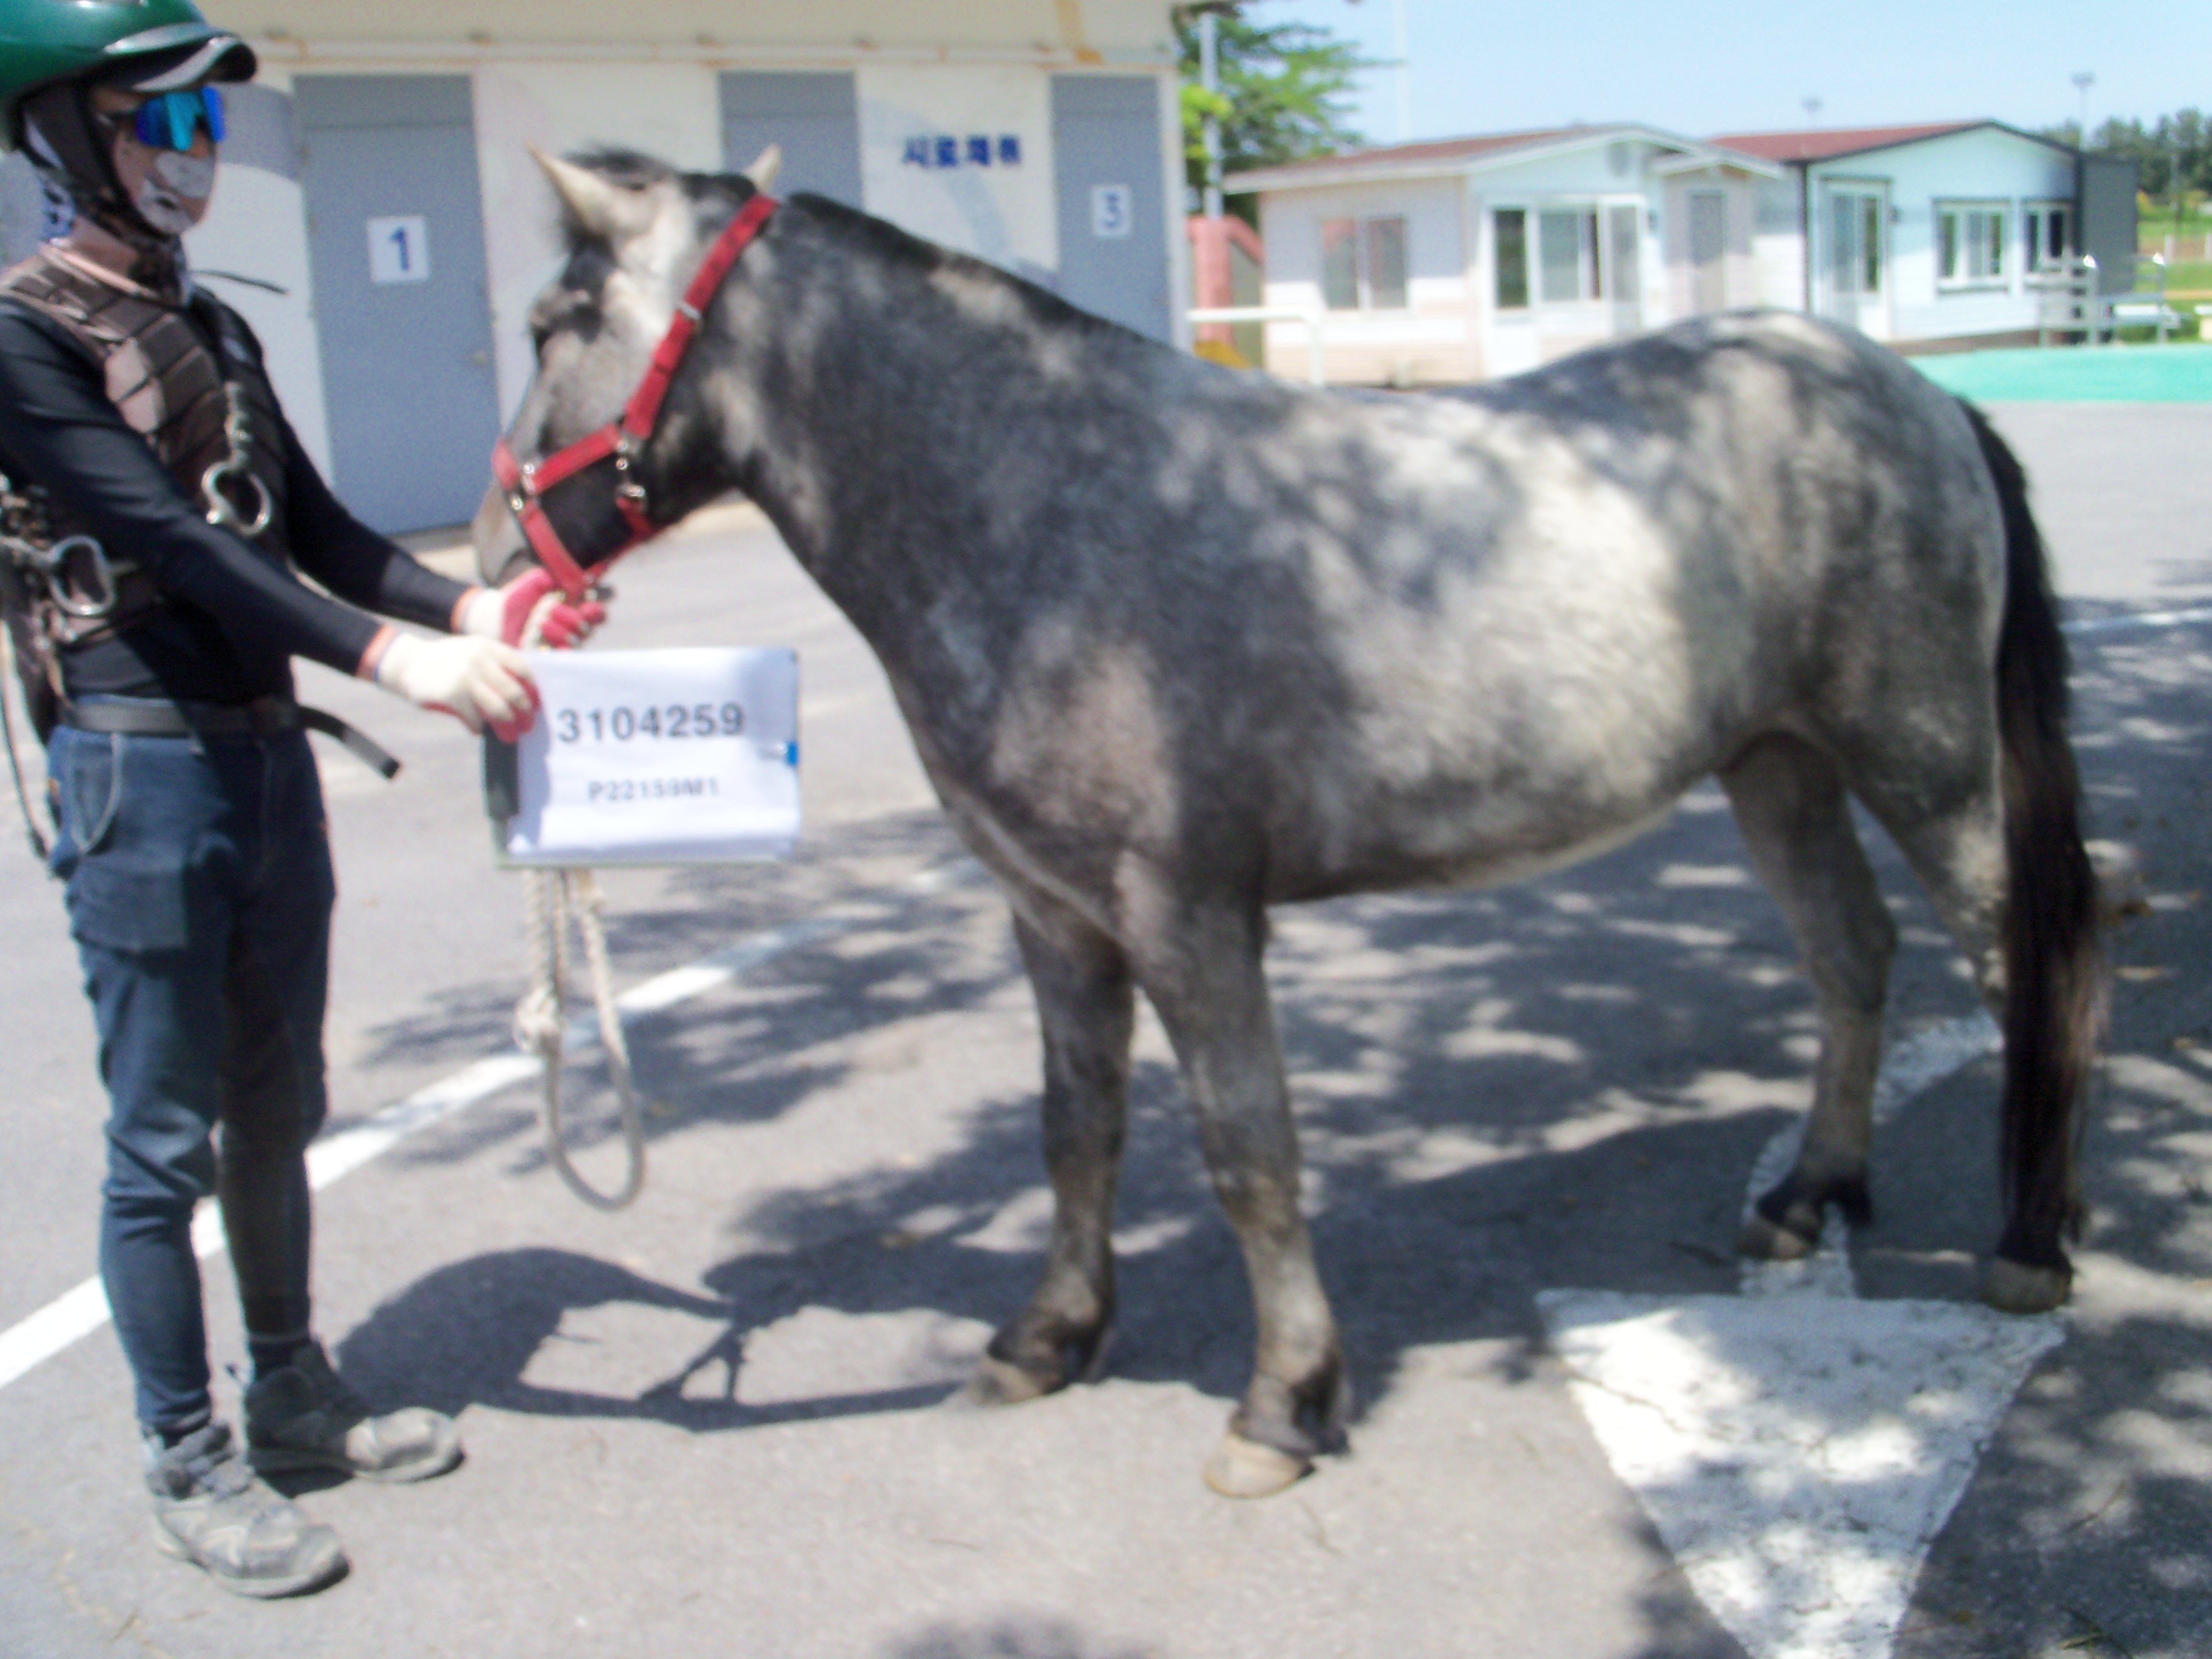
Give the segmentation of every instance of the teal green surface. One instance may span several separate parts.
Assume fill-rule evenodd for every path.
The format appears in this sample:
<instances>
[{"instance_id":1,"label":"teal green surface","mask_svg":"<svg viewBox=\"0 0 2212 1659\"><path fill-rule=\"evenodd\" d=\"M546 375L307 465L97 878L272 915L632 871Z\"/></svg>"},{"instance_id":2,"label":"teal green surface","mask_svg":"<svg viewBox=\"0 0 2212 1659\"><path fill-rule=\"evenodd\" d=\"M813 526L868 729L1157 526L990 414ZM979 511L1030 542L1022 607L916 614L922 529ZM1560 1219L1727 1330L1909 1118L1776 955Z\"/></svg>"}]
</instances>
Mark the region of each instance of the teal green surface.
<instances>
[{"instance_id":1,"label":"teal green surface","mask_svg":"<svg viewBox=\"0 0 2212 1659\"><path fill-rule=\"evenodd\" d=\"M2190 344L2075 346L1970 352L1914 358L1914 366L1948 391L1981 402L2074 401L2212 402L2212 344Z\"/></svg>"}]
</instances>

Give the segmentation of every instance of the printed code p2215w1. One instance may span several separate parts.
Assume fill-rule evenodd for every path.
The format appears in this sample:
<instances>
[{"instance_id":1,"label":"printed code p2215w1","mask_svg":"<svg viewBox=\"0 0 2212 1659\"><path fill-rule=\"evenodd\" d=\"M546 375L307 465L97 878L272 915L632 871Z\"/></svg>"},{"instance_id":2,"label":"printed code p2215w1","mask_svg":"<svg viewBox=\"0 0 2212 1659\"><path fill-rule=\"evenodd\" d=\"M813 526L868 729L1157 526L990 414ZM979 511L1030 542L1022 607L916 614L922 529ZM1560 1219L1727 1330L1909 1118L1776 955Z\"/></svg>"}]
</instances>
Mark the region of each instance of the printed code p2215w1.
<instances>
[{"instance_id":1,"label":"printed code p2215w1","mask_svg":"<svg viewBox=\"0 0 2212 1659\"><path fill-rule=\"evenodd\" d=\"M720 792L719 780L711 777L592 780L586 785L586 799L590 804L619 804L720 797Z\"/></svg>"}]
</instances>

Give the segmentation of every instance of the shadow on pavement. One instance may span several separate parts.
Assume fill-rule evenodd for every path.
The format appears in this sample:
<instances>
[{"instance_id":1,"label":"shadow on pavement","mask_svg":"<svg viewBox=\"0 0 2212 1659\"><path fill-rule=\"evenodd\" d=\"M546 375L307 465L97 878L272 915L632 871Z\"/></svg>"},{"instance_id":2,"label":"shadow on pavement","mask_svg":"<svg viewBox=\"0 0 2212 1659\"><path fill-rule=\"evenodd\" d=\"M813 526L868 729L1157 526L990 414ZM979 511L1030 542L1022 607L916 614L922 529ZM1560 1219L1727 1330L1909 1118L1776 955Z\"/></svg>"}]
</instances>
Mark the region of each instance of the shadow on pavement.
<instances>
[{"instance_id":1,"label":"shadow on pavement","mask_svg":"<svg viewBox=\"0 0 2212 1659\"><path fill-rule=\"evenodd\" d=\"M1314 1190L1312 1224L1364 1399L1386 1399L1410 1348L1498 1339L1502 1382L1538 1376L1541 1339L1532 1297L1545 1286L1726 1294L1736 1282L1729 1248L1752 1161L1807 1097L1813 1012L1778 912L1749 877L1725 807L1708 787L1662 831L1598 863L1499 893L1350 901L1286 916L1270 963ZM2037 1652L2094 1626L2141 1658L2205 1650L2212 1394L2203 1364L2212 1224L2203 1182L2212 1118L2212 999L2206 991L2205 824L2203 634L2179 630L2084 645L2079 722L2095 832L2118 843L2116 1038L2087 1152L2094 1224L2072 1340L2031 1382L1927 1568L1900 1659ZM404 1364L425 1404L655 1419L694 1433L931 1405L949 1392L941 1377L828 1398L746 1403L748 1336L808 1308L860 1316L919 1310L993 1326L1016 1310L1036 1273L1042 1209L1017 1224L1008 1200L1040 1189L1033 1103L1027 1095L976 1103L957 1150L915 1169L886 1164L741 1203L731 1224L757 1241L707 1272L702 1295L566 1251L516 1251L459 1262L414 1285L346 1339L343 1357L367 1379ZM963 886L836 945L794 951L735 1017L699 1025L641 1020L632 1039L641 1079L674 1109L658 1128L771 1121L851 1073L853 1050L910 1022L978 1010L1019 988L1011 939L982 890ZM1253 1337L1235 1243L1214 1208L1170 1068L1138 1066L1122 1200L1118 1376L1184 1382L1228 1401L1245 1382ZM1996 1230L1992 1066L1941 1085L1884 1133L1874 1172L1881 1218L1856 1243L1867 1294L1963 1296ZM621 1302L679 1310L721 1327L681 1370L628 1400L532 1385L524 1374L571 1310ZM1962 970L1886 847L1869 841L1904 928L1893 1005L1901 1024L1967 1011ZM722 891L704 874L623 935L682 934L678 956L797 913L766 889ZM1082 1656L1108 1651L1050 1624L929 1628L899 1655ZM1647 1594L1648 1658L1735 1652L1672 1578ZM416 1157L458 1158L526 1131L517 1114L478 1113L477 1127ZM902 823L885 846L910 851L932 832Z\"/></svg>"}]
</instances>

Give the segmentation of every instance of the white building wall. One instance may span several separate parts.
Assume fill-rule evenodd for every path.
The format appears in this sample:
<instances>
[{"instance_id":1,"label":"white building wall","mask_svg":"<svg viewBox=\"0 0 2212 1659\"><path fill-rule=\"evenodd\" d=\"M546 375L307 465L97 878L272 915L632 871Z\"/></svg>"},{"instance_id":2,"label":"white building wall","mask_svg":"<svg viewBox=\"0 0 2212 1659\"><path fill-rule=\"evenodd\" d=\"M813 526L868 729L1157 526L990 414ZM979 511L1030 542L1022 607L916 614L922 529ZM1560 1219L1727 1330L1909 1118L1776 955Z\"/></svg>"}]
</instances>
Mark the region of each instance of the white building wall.
<instances>
[{"instance_id":1,"label":"white building wall","mask_svg":"<svg viewBox=\"0 0 2212 1659\"><path fill-rule=\"evenodd\" d=\"M1751 304L1799 311L1805 309L1806 267L1799 174L1792 169L1778 179L1755 179L1751 181Z\"/></svg>"},{"instance_id":2,"label":"white building wall","mask_svg":"<svg viewBox=\"0 0 2212 1659\"><path fill-rule=\"evenodd\" d=\"M1324 220L1401 214L1407 217L1414 277L1408 309L1395 313L1327 312L1329 375L1354 381L1453 380L1509 374L1604 341L1656 326L1687 313L1686 285L1676 283L1666 254L1680 187L1652 173L1654 164L1678 153L1639 138L1627 137L1557 153L1437 170L1433 177L1366 179L1263 190L1260 216L1267 249L1267 303L1309 312L1322 309L1321 228ZM1495 214L1499 208L1527 210L1533 261L1537 213L1569 205L1599 209L1602 236L1610 240L1613 210L1632 210L1638 228L1637 295L1633 301L1544 301L1531 270L1532 305L1498 311ZM1752 192L1741 168L1715 167L1699 179L1729 195L1728 304L1756 304L1759 289L1751 236ZM1286 375L1304 373L1306 334L1299 324L1270 325L1270 365Z\"/></svg>"},{"instance_id":3,"label":"white building wall","mask_svg":"<svg viewBox=\"0 0 2212 1659\"><path fill-rule=\"evenodd\" d=\"M1052 112L1053 76L1088 72L1152 76L1158 88L1159 167L1170 295L1188 291L1189 252L1183 233L1179 97L1172 38L1161 0L1031 0L986 9L942 0L888 7L879 0L774 0L733 18L726 5L689 0L622 13L516 0L406 0L365 11L352 3L270 0L264 33L252 40L263 64L256 87L288 98L299 75L467 74L471 83L497 391L502 420L512 415L535 368L524 324L531 301L558 268L556 217L549 190L526 154L531 144L557 154L606 143L639 149L690 169L723 167L719 76L726 70L829 70L854 73L861 114L865 206L909 229L1051 284L1059 264ZM301 186L295 177L258 167L224 167L209 220L188 239L194 266L254 276L286 293L210 280L262 337L277 391L307 454L327 475L331 459ZM896 146L915 120L940 131L1021 131L1024 152L1019 177L988 180L902 167ZM36 216L27 174L6 192L8 246L20 252ZM1421 268L1419 307L1434 307L1436 273ZM1173 307L1173 339L1188 346L1189 324ZM742 29L743 47L723 43Z\"/></svg>"},{"instance_id":4,"label":"white building wall","mask_svg":"<svg viewBox=\"0 0 2212 1659\"><path fill-rule=\"evenodd\" d=\"M263 64L256 88L289 98L298 75L468 75L471 82L498 399L504 419L520 402L534 368L523 322L532 298L557 270L554 206L526 146L562 152L606 143L641 149L688 168L723 167L719 76L726 70L842 70L854 74L866 143L872 112L878 143L864 189L867 209L915 231L1050 283L1059 264L1051 90L1055 74L1148 75L1158 89L1158 168L1170 295L1189 291L1189 253L1182 226L1182 138L1174 39L1165 0L752 0L735 10L724 0L656 0L650 7L592 7L544 0L266 0L251 40ZM223 167L209 219L187 241L194 266L256 277L285 293L210 278L208 285L243 313L264 343L275 385L306 452L327 474L331 454L299 168L232 165ZM933 176L883 157L900 111L950 131L1021 130L1025 154L1018 181ZM27 252L37 235L37 194L25 167L13 159L0 174L0 237L12 258ZM1190 326L1175 306L1172 338L1187 347Z\"/></svg>"},{"instance_id":5,"label":"white building wall","mask_svg":"<svg viewBox=\"0 0 2212 1659\"><path fill-rule=\"evenodd\" d=\"M1470 258L1459 183L1455 177L1267 192L1262 196L1261 231L1267 250L1265 304L1324 313L1329 379L1368 383L1465 380L1477 374L1468 276ZM1330 219L1404 216L1407 225L1408 305L1394 310L1326 310L1322 283L1322 225ZM1267 362L1276 372L1303 378L1308 361L1308 335L1303 323L1273 323L1267 327Z\"/></svg>"},{"instance_id":6,"label":"white building wall","mask_svg":"<svg viewBox=\"0 0 2212 1659\"><path fill-rule=\"evenodd\" d=\"M1652 224L1662 195L1648 167L1662 152L1641 140L1622 139L1601 146L1481 168L1468 175L1470 212L1475 229L1479 324L1486 373L1494 376L1516 373L1609 339L1636 332L1668 319L1670 312L1660 242ZM1545 302L1531 281L1531 306L1522 310L1498 311L1496 211L1514 207L1528 210L1532 261L1538 229L1535 216L1547 207L1595 205L1602 215L1601 234L1609 236L1612 210L1629 206L1638 215L1638 299L1631 305L1607 300L1581 303Z\"/></svg>"},{"instance_id":7,"label":"white building wall","mask_svg":"<svg viewBox=\"0 0 2212 1659\"><path fill-rule=\"evenodd\" d=\"M1820 190L1824 178L1878 178L1887 180L1891 210L1889 260L1891 337L1901 343L2033 328L2039 310L2036 295L2023 283L2027 270L2023 207L2028 201L2071 200L2075 189L2073 158L2063 151L2000 131L1984 129L1921 142L1877 154L1817 164L1812 167L1816 261L1820 256ZM1938 283L1936 204L1940 200L1998 201L2007 207L2008 266L2002 282L1987 289L1946 289Z\"/></svg>"},{"instance_id":8,"label":"white building wall","mask_svg":"<svg viewBox=\"0 0 2212 1659\"><path fill-rule=\"evenodd\" d=\"M264 0L232 27L261 25L270 39L283 43L311 41L384 57L439 50L434 43L472 40L489 51L544 58L564 51L600 61L615 54L645 59L670 53L693 58L714 51L820 66L865 58L940 61L947 52L990 55L1002 61L1035 63L1049 53L1093 64L1172 60L1174 46L1166 6L1157 0L655 0L647 4L582 5L566 0Z\"/></svg>"},{"instance_id":9,"label":"white building wall","mask_svg":"<svg viewBox=\"0 0 2212 1659\"><path fill-rule=\"evenodd\" d=\"M262 343L273 387L305 452L326 478L331 472L331 453L317 333L313 325L306 220L301 185L294 179L257 166L222 166L208 217L186 239L187 258L197 270L231 272L274 284L284 294L216 277L207 278L207 287L244 316ZM258 84L289 100L289 76L263 75Z\"/></svg>"},{"instance_id":10,"label":"white building wall","mask_svg":"<svg viewBox=\"0 0 2212 1659\"><path fill-rule=\"evenodd\" d=\"M617 141L687 169L720 171L723 157L715 71L701 64L501 61L475 64L471 72L484 227L492 334L501 422L513 417L536 368L526 324L533 298L558 273L561 259L556 205L543 173L528 155L532 146L556 155ZM388 65L349 72L396 72Z\"/></svg>"}]
</instances>

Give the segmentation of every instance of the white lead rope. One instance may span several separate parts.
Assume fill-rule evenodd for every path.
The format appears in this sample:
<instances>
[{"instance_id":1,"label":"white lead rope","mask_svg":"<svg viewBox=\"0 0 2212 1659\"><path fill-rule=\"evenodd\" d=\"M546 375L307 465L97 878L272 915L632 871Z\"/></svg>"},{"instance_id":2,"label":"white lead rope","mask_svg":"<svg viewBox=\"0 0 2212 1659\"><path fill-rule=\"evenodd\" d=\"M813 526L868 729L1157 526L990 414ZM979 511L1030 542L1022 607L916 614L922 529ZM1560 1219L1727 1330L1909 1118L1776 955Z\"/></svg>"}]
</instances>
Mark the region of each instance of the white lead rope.
<instances>
[{"instance_id":1,"label":"white lead rope","mask_svg":"<svg viewBox=\"0 0 2212 1659\"><path fill-rule=\"evenodd\" d=\"M542 1131L547 1157L571 1192L587 1205L609 1212L626 1207L643 1188L647 1163L641 1111L635 1086L605 942L603 896L593 872L586 867L529 870L528 952L531 989L517 1005L514 1029L517 1045L543 1060ZM574 1168L568 1153L562 1114L561 1078L564 1062L569 921L572 916L583 946L597 1016L598 1033L617 1099L626 1160L624 1182L611 1196L593 1188ZM525 627L521 643L526 649L539 645L543 605Z\"/></svg>"},{"instance_id":2,"label":"white lead rope","mask_svg":"<svg viewBox=\"0 0 2212 1659\"><path fill-rule=\"evenodd\" d=\"M530 891L529 951L532 988L516 1006L515 1035L519 1046L540 1056L544 1063L543 1129L546 1154L568 1188L581 1200L600 1210L620 1210L635 1199L645 1183L646 1156L641 1113L634 1083L605 943L603 897L592 870L564 868L527 872ZM599 1036L618 1101L628 1168L621 1188L611 1195L596 1189L575 1170L569 1157L562 1123L561 1082L566 1042L565 988L570 963L568 924L572 917L582 943L597 1013Z\"/></svg>"}]
</instances>

